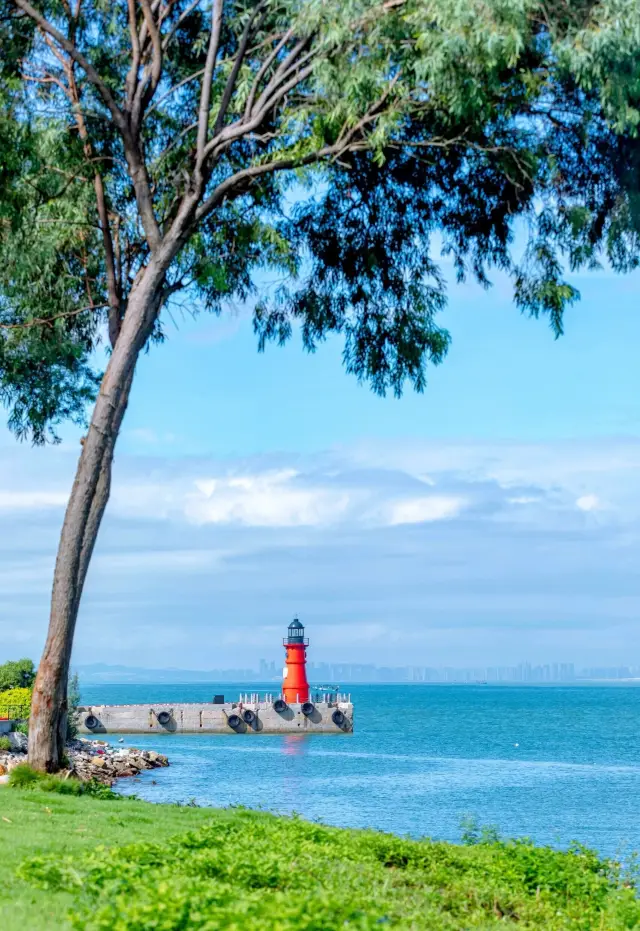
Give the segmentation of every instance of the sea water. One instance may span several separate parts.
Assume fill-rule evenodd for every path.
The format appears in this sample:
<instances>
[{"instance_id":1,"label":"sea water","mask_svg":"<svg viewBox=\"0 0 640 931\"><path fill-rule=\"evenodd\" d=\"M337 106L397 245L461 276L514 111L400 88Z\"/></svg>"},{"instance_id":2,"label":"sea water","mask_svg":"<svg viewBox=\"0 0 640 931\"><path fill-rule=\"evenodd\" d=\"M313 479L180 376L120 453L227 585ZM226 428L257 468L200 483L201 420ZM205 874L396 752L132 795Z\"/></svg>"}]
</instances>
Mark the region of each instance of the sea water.
<instances>
[{"instance_id":1,"label":"sea water","mask_svg":"<svg viewBox=\"0 0 640 931\"><path fill-rule=\"evenodd\" d=\"M460 840L463 823L470 819L510 837L531 836L536 842L565 847L575 839L606 854L626 857L640 846L640 688L616 686L473 686L407 685L351 685L355 709L355 732L350 735L137 735L125 738L123 743L168 754L172 766L143 774L138 780L122 780L119 790L156 802L191 802L211 806L241 805L279 812L297 812L306 818L340 826L367 827L419 837ZM203 685L87 685L81 690L84 703L166 703L211 700L213 693L224 692L226 700L237 700L240 691L256 692L259 685ZM262 691L277 691L277 682L260 687Z\"/></svg>"}]
</instances>

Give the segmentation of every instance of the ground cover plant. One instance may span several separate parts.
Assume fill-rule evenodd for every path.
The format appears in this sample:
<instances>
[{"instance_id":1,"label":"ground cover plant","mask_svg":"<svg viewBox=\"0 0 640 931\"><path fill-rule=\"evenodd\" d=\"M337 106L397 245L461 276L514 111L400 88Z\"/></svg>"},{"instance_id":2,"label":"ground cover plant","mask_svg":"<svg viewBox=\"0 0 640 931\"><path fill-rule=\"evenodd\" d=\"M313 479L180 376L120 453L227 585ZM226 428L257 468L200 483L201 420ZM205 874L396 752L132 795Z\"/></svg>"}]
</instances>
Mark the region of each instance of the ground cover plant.
<instances>
[{"instance_id":1,"label":"ground cover plant","mask_svg":"<svg viewBox=\"0 0 640 931\"><path fill-rule=\"evenodd\" d=\"M87 931L149 929L156 931L235 931L321 931L388 928L445 931L452 929L605 929L609 931L636 927L640 921L640 904L633 884L614 865L579 847L563 852L521 841L503 841L491 835L468 836L465 845L410 840L372 832L346 830L245 810L213 810L151 805L137 801L105 802L89 798L54 798L37 790L27 793L7 789L0 796L0 812L8 806L27 816L28 830L9 857L11 877L8 894L22 902L22 923L0 907L0 924L8 930L25 926L24 917L31 908L29 928L56 927ZM59 817L65 818L71 842L65 850L53 826ZM96 828L93 847L84 836L79 844L73 827L78 823ZM3 820L0 832L0 856L6 851L8 827ZM69 917L51 925L51 908ZM49 909L49 924L41 920Z\"/></svg>"}]
</instances>

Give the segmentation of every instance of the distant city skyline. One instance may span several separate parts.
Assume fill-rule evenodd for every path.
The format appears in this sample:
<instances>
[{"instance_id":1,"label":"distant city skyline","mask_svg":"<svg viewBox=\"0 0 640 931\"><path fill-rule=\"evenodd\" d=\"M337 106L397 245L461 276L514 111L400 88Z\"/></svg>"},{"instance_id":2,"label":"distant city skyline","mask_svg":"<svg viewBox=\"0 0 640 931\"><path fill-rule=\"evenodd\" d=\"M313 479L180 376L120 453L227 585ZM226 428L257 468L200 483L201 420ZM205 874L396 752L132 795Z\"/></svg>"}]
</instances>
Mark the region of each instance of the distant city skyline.
<instances>
[{"instance_id":1,"label":"distant city skyline","mask_svg":"<svg viewBox=\"0 0 640 931\"><path fill-rule=\"evenodd\" d=\"M322 685L364 684L414 682L463 684L492 683L526 683L530 684L565 683L584 681L615 681L640 679L640 666L578 667L573 663L557 663L533 664L525 662L512 666L462 667L440 666L378 666L371 664L337 663L333 664L308 662L307 666L310 683L315 687ZM187 670L174 668L154 669L103 664L94 664L75 666L82 683L155 683L170 682L175 684L241 682L270 683L282 681L282 663L272 660L261 659L258 668L237 668L202 670Z\"/></svg>"}]
</instances>

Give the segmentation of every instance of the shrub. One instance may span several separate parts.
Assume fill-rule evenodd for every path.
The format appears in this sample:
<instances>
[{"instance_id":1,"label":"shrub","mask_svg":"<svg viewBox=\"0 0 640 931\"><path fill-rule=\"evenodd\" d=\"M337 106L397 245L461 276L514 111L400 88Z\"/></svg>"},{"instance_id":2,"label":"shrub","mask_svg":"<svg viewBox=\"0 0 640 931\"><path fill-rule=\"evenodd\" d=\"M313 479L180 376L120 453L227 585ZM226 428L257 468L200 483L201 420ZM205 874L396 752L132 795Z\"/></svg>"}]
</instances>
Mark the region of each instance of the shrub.
<instances>
[{"instance_id":1,"label":"shrub","mask_svg":"<svg viewBox=\"0 0 640 931\"><path fill-rule=\"evenodd\" d=\"M14 726L14 731L28 736L29 731L28 722L24 721L19 723Z\"/></svg>"},{"instance_id":2,"label":"shrub","mask_svg":"<svg viewBox=\"0 0 640 931\"><path fill-rule=\"evenodd\" d=\"M22 789L35 787L42 777L41 774L32 769L27 763L20 764L13 768L9 775L9 785L13 788Z\"/></svg>"},{"instance_id":3,"label":"shrub","mask_svg":"<svg viewBox=\"0 0 640 931\"><path fill-rule=\"evenodd\" d=\"M11 742L9 738L5 736L0 736L0 751L7 751L11 749Z\"/></svg>"},{"instance_id":4,"label":"shrub","mask_svg":"<svg viewBox=\"0 0 640 931\"><path fill-rule=\"evenodd\" d=\"M38 789L43 791L67 795L79 796L84 795L103 800L122 799L110 787L94 779L84 782L74 778L64 778L57 776L38 772L25 763L15 767L9 775L9 787L17 789Z\"/></svg>"},{"instance_id":5,"label":"shrub","mask_svg":"<svg viewBox=\"0 0 640 931\"><path fill-rule=\"evenodd\" d=\"M0 691L0 717L28 717L32 696L32 689L28 687L19 687Z\"/></svg>"}]
</instances>

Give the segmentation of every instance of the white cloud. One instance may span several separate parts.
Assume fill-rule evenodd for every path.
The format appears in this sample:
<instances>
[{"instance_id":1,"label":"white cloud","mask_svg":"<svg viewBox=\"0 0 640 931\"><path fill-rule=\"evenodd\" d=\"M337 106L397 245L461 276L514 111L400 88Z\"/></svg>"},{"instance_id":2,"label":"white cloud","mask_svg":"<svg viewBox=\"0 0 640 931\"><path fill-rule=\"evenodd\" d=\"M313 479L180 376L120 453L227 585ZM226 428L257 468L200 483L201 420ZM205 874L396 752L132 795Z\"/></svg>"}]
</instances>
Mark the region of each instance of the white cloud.
<instances>
[{"instance_id":1,"label":"white cloud","mask_svg":"<svg viewBox=\"0 0 640 931\"><path fill-rule=\"evenodd\" d=\"M590 494L579 497L576 501L576 505L581 511L588 512L598 509L600 506L599 498L593 494Z\"/></svg>"},{"instance_id":2,"label":"white cloud","mask_svg":"<svg viewBox=\"0 0 640 931\"><path fill-rule=\"evenodd\" d=\"M334 523L346 513L350 503L350 497L347 491L295 484L298 473L294 470L284 469L260 474L201 479L195 482L197 492L186 496L184 510L187 519L196 524L219 523L234 523L259 527L278 527L319 526Z\"/></svg>"},{"instance_id":3,"label":"white cloud","mask_svg":"<svg viewBox=\"0 0 640 931\"><path fill-rule=\"evenodd\" d=\"M160 519L166 519L175 511L179 512L183 509L184 489L184 482L179 480L176 484L169 481L142 481L138 480L116 484L112 492L111 507L121 515L129 517L148 517Z\"/></svg>"},{"instance_id":4,"label":"white cloud","mask_svg":"<svg viewBox=\"0 0 640 931\"><path fill-rule=\"evenodd\" d=\"M416 498L398 501L391 505L388 511L388 523L393 526L397 525L419 523L449 519L457 516L464 507L466 502L462 497L433 496Z\"/></svg>"},{"instance_id":5,"label":"white cloud","mask_svg":"<svg viewBox=\"0 0 640 931\"><path fill-rule=\"evenodd\" d=\"M321 527L342 523L384 526L426 522L455 517L465 505L465 498L434 494L427 496L398 498L395 487L376 488L374 475L354 486L347 473L335 472L311 478L295 469L283 469L275 471L215 478L198 479L195 483L196 493L187 494L183 509L188 520L197 524L217 523L264 527Z\"/></svg>"},{"instance_id":6,"label":"white cloud","mask_svg":"<svg viewBox=\"0 0 640 931\"><path fill-rule=\"evenodd\" d=\"M0 509L7 510L38 510L65 507L69 495L65 492L28 490L29 491L0 491Z\"/></svg>"},{"instance_id":7,"label":"white cloud","mask_svg":"<svg viewBox=\"0 0 640 931\"><path fill-rule=\"evenodd\" d=\"M342 452L344 466L376 468L398 471L421 480L426 473L442 482L444 476L459 479L462 484L492 482L509 493L510 503L515 504L538 504L537 513L551 506L572 510L606 510L607 520L629 522L640 519L640 498L637 493L640 470L640 439L601 439L595 440L558 441L543 443L468 441L398 441L393 444L364 442Z\"/></svg>"},{"instance_id":8,"label":"white cloud","mask_svg":"<svg viewBox=\"0 0 640 931\"><path fill-rule=\"evenodd\" d=\"M187 572L208 571L220 564L226 552L214 550L194 550L188 549L180 550L172 549L170 550L153 550L133 551L118 553L98 554L95 560L95 566L98 571L109 573L114 571L135 573L142 572Z\"/></svg>"},{"instance_id":9,"label":"white cloud","mask_svg":"<svg viewBox=\"0 0 640 931\"><path fill-rule=\"evenodd\" d=\"M177 439L175 434L169 432L159 433L151 429L142 427L143 428L134 428L124 431L124 437L141 445L156 446L162 444L173 444Z\"/></svg>"}]
</instances>

